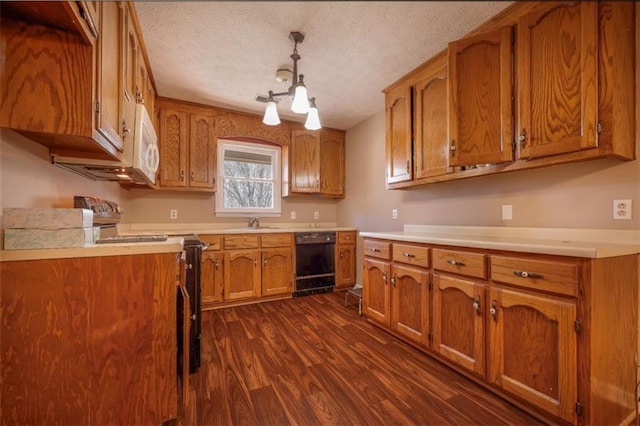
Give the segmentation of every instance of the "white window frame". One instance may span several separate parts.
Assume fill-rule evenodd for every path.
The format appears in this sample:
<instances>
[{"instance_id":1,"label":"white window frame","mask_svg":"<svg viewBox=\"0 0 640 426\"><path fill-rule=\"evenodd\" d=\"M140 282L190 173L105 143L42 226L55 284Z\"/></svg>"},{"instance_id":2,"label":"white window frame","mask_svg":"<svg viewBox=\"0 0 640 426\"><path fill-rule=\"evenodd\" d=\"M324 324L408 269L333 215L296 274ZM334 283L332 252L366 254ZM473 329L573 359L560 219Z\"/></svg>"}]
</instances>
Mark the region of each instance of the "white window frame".
<instances>
[{"instance_id":1,"label":"white window frame","mask_svg":"<svg viewBox=\"0 0 640 426\"><path fill-rule=\"evenodd\" d=\"M215 203L215 212L216 216L227 217L281 217L281 169L280 165L281 151L281 147L257 143L243 142L224 139L218 139L217 144L217 171ZM226 149L231 149L244 152L254 153L262 155L267 155L271 157L273 170L271 182L273 182L273 207L269 209L241 208L225 208L223 203L224 189L224 153Z\"/></svg>"}]
</instances>

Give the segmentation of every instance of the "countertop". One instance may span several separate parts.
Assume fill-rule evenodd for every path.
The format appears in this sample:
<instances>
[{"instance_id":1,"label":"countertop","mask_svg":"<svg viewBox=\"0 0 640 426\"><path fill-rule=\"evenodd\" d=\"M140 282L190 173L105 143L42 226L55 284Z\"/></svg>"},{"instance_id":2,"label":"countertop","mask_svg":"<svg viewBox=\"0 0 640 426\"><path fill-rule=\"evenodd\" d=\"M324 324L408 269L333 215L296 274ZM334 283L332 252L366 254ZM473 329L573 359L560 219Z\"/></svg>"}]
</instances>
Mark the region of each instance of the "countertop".
<instances>
[{"instance_id":1,"label":"countertop","mask_svg":"<svg viewBox=\"0 0 640 426\"><path fill-rule=\"evenodd\" d=\"M164 253L177 253L183 250L183 238L177 237L170 237L166 241L158 242L121 243L105 244L94 244L83 247L28 250L0 250L0 262L11 261L36 260L89 257L112 256Z\"/></svg>"},{"instance_id":2,"label":"countertop","mask_svg":"<svg viewBox=\"0 0 640 426\"><path fill-rule=\"evenodd\" d=\"M520 228L498 227L447 226L412 225L405 225L403 231L391 232L359 232L361 237L387 239L409 242L510 251L532 253L590 258L602 258L636 254L640 254L640 231L630 230L582 229L554 228Z\"/></svg>"}]
</instances>

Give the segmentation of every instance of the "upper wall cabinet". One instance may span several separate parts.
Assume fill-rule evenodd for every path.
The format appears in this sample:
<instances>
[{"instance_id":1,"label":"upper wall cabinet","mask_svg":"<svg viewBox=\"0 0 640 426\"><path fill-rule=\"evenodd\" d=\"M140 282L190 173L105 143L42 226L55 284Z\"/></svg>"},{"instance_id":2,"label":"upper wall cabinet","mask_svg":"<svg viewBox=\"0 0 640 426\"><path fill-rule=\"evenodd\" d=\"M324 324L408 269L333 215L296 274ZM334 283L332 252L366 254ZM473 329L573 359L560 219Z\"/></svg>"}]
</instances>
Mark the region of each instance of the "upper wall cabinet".
<instances>
[{"instance_id":1,"label":"upper wall cabinet","mask_svg":"<svg viewBox=\"0 0 640 426\"><path fill-rule=\"evenodd\" d=\"M496 31L485 33L449 44L449 110L450 164L454 166L462 166L497 163L513 160L512 147L512 32L511 27L505 27Z\"/></svg>"},{"instance_id":2,"label":"upper wall cabinet","mask_svg":"<svg viewBox=\"0 0 640 426\"><path fill-rule=\"evenodd\" d=\"M318 131L302 130L291 130L291 144L283 150L283 196L301 195L308 194L337 198L344 197L345 164L344 131L329 129L323 129Z\"/></svg>"},{"instance_id":3,"label":"upper wall cabinet","mask_svg":"<svg viewBox=\"0 0 640 426\"><path fill-rule=\"evenodd\" d=\"M214 110L203 108L198 108L174 102L164 100L159 103L159 114L160 118L159 135L160 162L159 169L159 189L170 189L205 191L211 192L215 191L216 145L217 140Z\"/></svg>"},{"instance_id":4,"label":"upper wall cabinet","mask_svg":"<svg viewBox=\"0 0 640 426\"><path fill-rule=\"evenodd\" d=\"M386 93L385 112L386 136L386 153L387 157L386 174L387 183L393 183L412 180L412 90L410 85L401 85L391 90Z\"/></svg>"},{"instance_id":5,"label":"upper wall cabinet","mask_svg":"<svg viewBox=\"0 0 640 426\"><path fill-rule=\"evenodd\" d=\"M1 80L3 97L0 102L0 126L12 129L50 148L51 154L69 157L89 158L113 160L119 158L127 141L132 139L135 109L135 83L128 85L129 77L134 75L140 53L138 32L135 23L135 10L132 5L124 2L50 2L77 9L87 30L96 37L87 37L84 31L74 34L59 14L46 2L12 2L7 14L3 3L1 42L6 46Z\"/></svg>"},{"instance_id":6,"label":"upper wall cabinet","mask_svg":"<svg viewBox=\"0 0 640 426\"><path fill-rule=\"evenodd\" d=\"M638 10L634 2L599 1L595 2L516 2L465 38L450 43L448 50L431 59L386 90L386 123L387 189L401 189L424 184L607 157L633 161L636 155L636 71ZM443 56L446 63L447 95L442 99L437 63ZM447 112L443 114L441 109L444 104ZM445 150L447 159L441 157Z\"/></svg>"},{"instance_id":7,"label":"upper wall cabinet","mask_svg":"<svg viewBox=\"0 0 640 426\"><path fill-rule=\"evenodd\" d=\"M518 71L517 75L518 91L518 137L520 158L531 158L570 152L597 146L597 53L598 31L598 2L580 2L551 4L548 8L525 15L518 22Z\"/></svg>"}]
</instances>

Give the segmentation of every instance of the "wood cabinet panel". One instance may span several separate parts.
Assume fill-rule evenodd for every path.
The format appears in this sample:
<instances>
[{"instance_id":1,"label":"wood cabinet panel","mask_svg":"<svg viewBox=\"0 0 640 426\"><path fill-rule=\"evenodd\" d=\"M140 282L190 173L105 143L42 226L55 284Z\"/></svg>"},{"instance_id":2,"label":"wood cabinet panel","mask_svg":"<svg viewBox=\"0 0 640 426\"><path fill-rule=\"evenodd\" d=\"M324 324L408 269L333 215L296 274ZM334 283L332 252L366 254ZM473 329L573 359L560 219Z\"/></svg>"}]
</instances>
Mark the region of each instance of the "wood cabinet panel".
<instances>
[{"instance_id":1,"label":"wood cabinet panel","mask_svg":"<svg viewBox=\"0 0 640 426\"><path fill-rule=\"evenodd\" d=\"M209 245L208 250L220 250L222 246L222 236L218 235L217 235L198 234L198 238L202 241L206 242Z\"/></svg>"},{"instance_id":2,"label":"wood cabinet panel","mask_svg":"<svg viewBox=\"0 0 640 426\"><path fill-rule=\"evenodd\" d=\"M354 231L339 231L341 232L337 232L337 243L340 244L355 244L357 239L356 232Z\"/></svg>"},{"instance_id":3,"label":"wood cabinet panel","mask_svg":"<svg viewBox=\"0 0 640 426\"><path fill-rule=\"evenodd\" d=\"M557 2L522 17L518 23L518 124L520 145L519 157L528 158L564 153L597 146L597 74L598 2Z\"/></svg>"},{"instance_id":4,"label":"wood cabinet panel","mask_svg":"<svg viewBox=\"0 0 640 426\"><path fill-rule=\"evenodd\" d=\"M429 69L414 86L413 101L414 144L413 148L414 156L414 174L412 178L416 179L445 174L452 171L449 165L448 113L447 109L448 101L448 93L447 66L446 62L441 65L436 62L433 70Z\"/></svg>"},{"instance_id":5,"label":"wood cabinet panel","mask_svg":"<svg viewBox=\"0 0 640 426\"><path fill-rule=\"evenodd\" d=\"M344 132L327 129L320 132L320 188L322 194L337 196L344 196L345 176L345 141Z\"/></svg>"},{"instance_id":6,"label":"wood cabinet panel","mask_svg":"<svg viewBox=\"0 0 640 426\"><path fill-rule=\"evenodd\" d=\"M486 278L487 274L486 263L487 255L481 253L477 253L455 250L438 249L434 248L432 251L433 255L433 267L438 270L455 273L478 278Z\"/></svg>"},{"instance_id":7,"label":"wood cabinet panel","mask_svg":"<svg viewBox=\"0 0 640 426\"><path fill-rule=\"evenodd\" d=\"M343 288L355 284L356 280L356 251L355 244L339 244L336 249L336 262L335 260L336 268L336 289Z\"/></svg>"},{"instance_id":8,"label":"wood cabinet panel","mask_svg":"<svg viewBox=\"0 0 640 426\"><path fill-rule=\"evenodd\" d=\"M262 296L268 296L282 294L292 293L293 289L293 249L289 247L283 248L272 248L262 251L261 255L262 259L262 271L261 275L262 287Z\"/></svg>"},{"instance_id":9,"label":"wood cabinet panel","mask_svg":"<svg viewBox=\"0 0 640 426\"><path fill-rule=\"evenodd\" d=\"M160 184L165 187L181 187L185 185L185 175L187 167L188 145L187 146L188 128L188 115L184 112L166 109L160 109L160 136L159 143L160 159L159 172Z\"/></svg>"},{"instance_id":10,"label":"wood cabinet panel","mask_svg":"<svg viewBox=\"0 0 640 426\"><path fill-rule=\"evenodd\" d=\"M258 248L260 236L256 235L238 234L240 235L228 235L224 237L224 250L235 249L245 249Z\"/></svg>"},{"instance_id":11,"label":"wood cabinet panel","mask_svg":"<svg viewBox=\"0 0 640 426\"><path fill-rule=\"evenodd\" d=\"M390 288L388 282L390 275L390 263L379 260L365 258L363 262L363 305L366 316L388 326L390 323Z\"/></svg>"},{"instance_id":12,"label":"wood cabinet panel","mask_svg":"<svg viewBox=\"0 0 640 426\"><path fill-rule=\"evenodd\" d=\"M426 268L430 267L429 250L430 249L423 246L397 243L392 243L392 258L394 262L405 263Z\"/></svg>"},{"instance_id":13,"label":"wood cabinet panel","mask_svg":"<svg viewBox=\"0 0 640 426\"><path fill-rule=\"evenodd\" d=\"M224 257L222 253L207 250L202 253L201 266L201 296L203 309L211 307L213 303L221 302L223 298L224 266Z\"/></svg>"},{"instance_id":14,"label":"wood cabinet panel","mask_svg":"<svg viewBox=\"0 0 640 426\"><path fill-rule=\"evenodd\" d=\"M284 247L289 247L293 246L293 233L287 233L285 234L264 234L260 236L261 244L261 248Z\"/></svg>"},{"instance_id":15,"label":"wood cabinet panel","mask_svg":"<svg viewBox=\"0 0 640 426\"><path fill-rule=\"evenodd\" d=\"M425 270L393 264L391 270L391 312L390 325L392 330L405 337L420 344L426 345L429 326L429 273Z\"/></svg>"},{"instance_id":16,"label":"wood cabinet panel","mask_svg":"<svg viewBox=\"0 0 640 426\"><path fill-rule=\"evenodd\" d=\"M0 263L2 332L0 355L3 382L1 404L4 421L20 424L159 424L177 416L176 357L176 320L175 253L149 255L94 257Z\"/></svg>"},{"instance_id":17,"label":"wood cabinet panel","mask_svg":"<svg viewBox=\"0 0 640 426\"><path fill-rule=\"evenodd\" d=\"M291 176L292 192L309 193L314 193L320 191L320 136L318 132L302 130L292 130L292 141L290 150L291 162L291 168L296 171Z\"/></svg>"},{"instance_id":18,"label":"wood cabinet panel","mask_svg":"<svg viewBox=\"0 0 640 426\"><path fill-rule=\"evenodd\" d=\"M495 310L489 323L489 332L490 346L493 352L489 366L489 380L512 393L521 397L550 413L570 422L575 422L575 403L577 395L576 353L577 345L574 324L576 316L576 303L563 302L492 287L490 291L490 307Z\"/></svg>"},{"instance_id":19,"label":"wood cabinet panel","mask_svg":"<svg viewBox=\"0 0 640 426\"><path fill-rule=\"evenodd\" d=\"M500 256L491 256L491 279L495 281L512 284L531 289L552 292L572 296L576 296L579 277L579 266L577 262L567 262L535 260Z\"/></svg>"},{"instance_id":20,"label":"wood cabinet panel","mask_svg":"<svg viewBox=\"0 0 640 426\"><path fill-rule=\"evenodd\" d=\"M506 162L513 160L512 149L512 52L512 27L505 27L499 30L456 41L449 44L449 105L450 165L461 166Z\"/></svg>"},{"instance_id":21,"label":"wood cabinet panel","mask_svg":"<svg viewBox=\"0 0 640 426\"><path fill-rule=\"evenodd\" d=\"M433 344L432 349L441 355L482 377L486 376L485 365L485 318L487 310L485 304L484 285L444 275L434 274L433 309Z\"/></svg>"},{"instance_id":22,"label":"wood cabinet panel","mask_svg":"<svg viewBox=\"0 0 640 426\"><path fill-rule=\"evenodd\" d=\"M370 256L379 258L384 259L391 259L391 243L384 241L377 241L373 240L365 239L363 243L364 245L364 252L366 256Z\"/></svg>"},{"instance_id":23,"label":"wood cabinet panel","mask_svg":"<svg viewBox=\"0 0 640 426\"><path fill-rule=\"evenodd\" d=\"M412 88L408 85L404 85L393 89L386 93L385 104L386 152L386 179L387 183L393 183L410 180L412 179L412 171L413 167L412 162L413 155L412 150Z\"/></svg>"},{"instance_id":24,"label":"wood cabinet panel","mask_svg":"<svg viewBox=\"0 0 640 426\"><path fill-rule=\"evenodd\" d=\"M189 182L188 186L213 189L215 185L215 167L212 166L216 164L216 139L215 120L213 116L206 116L190 114L189 161Z\"/></svg>"},{"instance_id":25,"label":"wood cabinet panel","mask_svg":"<svg viewBox=\"0 0 640 426\"><path fill-rule=\"evenodd\" d=\"M260 269L258 266L260 252L256 250L236 250L224 252L224 300L231 300L261 296L260 273Z\"/></svg>"}]
</instances>

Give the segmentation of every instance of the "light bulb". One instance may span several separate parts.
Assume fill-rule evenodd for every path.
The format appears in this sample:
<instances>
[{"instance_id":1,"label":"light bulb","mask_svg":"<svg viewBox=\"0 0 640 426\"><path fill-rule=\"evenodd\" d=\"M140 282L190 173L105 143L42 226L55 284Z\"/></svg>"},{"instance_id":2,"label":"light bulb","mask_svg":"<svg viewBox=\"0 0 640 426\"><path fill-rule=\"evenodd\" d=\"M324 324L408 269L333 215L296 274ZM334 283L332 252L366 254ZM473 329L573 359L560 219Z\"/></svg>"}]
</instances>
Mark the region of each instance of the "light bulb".
<instances>
[{"instance_id":1,"label":"light bulb","mask_svg":"<svg viewBox=\"0 0 640 426\"><path fill-rule=\"evenodd\" d=\"M267 103L263 120L263 123L267 125L276 125L280 124L280 121L275 101L271 98Z\"/></svg>"}]
</instances>

